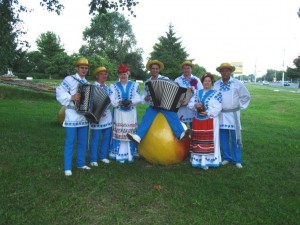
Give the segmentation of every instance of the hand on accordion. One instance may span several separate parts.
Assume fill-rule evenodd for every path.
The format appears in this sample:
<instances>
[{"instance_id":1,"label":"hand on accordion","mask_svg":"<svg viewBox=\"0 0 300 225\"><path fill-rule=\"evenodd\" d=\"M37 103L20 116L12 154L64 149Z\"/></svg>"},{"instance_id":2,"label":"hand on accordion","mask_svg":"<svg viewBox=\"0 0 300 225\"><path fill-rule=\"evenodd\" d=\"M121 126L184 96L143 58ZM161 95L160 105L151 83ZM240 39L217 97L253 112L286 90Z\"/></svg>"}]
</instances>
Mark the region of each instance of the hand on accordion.
<instances>
[{"instance_id":1,"label":"hand on accordion","mask_svg":"<svg viewBox=\"0 0 300 225\"><path fill-rule=\"evenodd\" d=\"M75 93L75 94L71 96L71 100L74 101L79 101L81 96L80 93Z\"/></svg>"},{"instance_id":2,"label":"hand on accordion","mask_svg":"<svg viewBox=\"0 0 300 225\"><path fill-rule=\"evenodd\" d=\"M151 98L150 95L148 95L143 99L147 102L150 101Z\"/></svg>"},{"instance_id":3,"label":"hand on accordion","mask_svg":"<svg viewBox=\"0 0 300 225\"><path fill-rule=\"evenodd\" d=\"M179 102L181 105L186 105L186 98L182 98L184 99L180 99Z\"/></svg>"}]
</instances>

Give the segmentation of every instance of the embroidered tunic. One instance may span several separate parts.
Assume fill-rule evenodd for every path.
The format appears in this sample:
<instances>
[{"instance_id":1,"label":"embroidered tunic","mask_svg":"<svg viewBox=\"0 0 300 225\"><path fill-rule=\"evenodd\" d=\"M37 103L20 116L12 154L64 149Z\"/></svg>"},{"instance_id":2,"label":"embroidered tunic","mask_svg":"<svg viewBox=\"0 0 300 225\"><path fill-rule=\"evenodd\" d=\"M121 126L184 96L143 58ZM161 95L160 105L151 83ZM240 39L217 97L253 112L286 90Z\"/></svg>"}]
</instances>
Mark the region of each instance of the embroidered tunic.
<instances>
[{"instance_id":1,"label":"embroidered tunic","mask_svg":"<svg viewBox=\"0 0 300 225\"><path fill-rule=\"evenodd\" d=\"M141 102L140 91L139 84L135 82L129 81L126 85L122 85L121 82L118 82L110 85L110 89L111 93L110 97L112 106L114 107L113 120L113 129L112 142L110 152L110 158L116 159L118 161L133 161L133 157L138 157L137 149L136 145L127 138L127 133L135 133L138 125L137 120L137 113L135 105ZM123 101L124 100L132 100L132 105L128 107L123 107L119 105L119 101Z\"/></svg>"},{"instance_id":2,"label":"embroidered tunic","mask_svg":"<svg viewBox=\"0 0 300 225\"><path fill-rule=\"evenodd\" d=\"M232 111L230 112L221 112L219 117L220 121L220 129L227 129L236 130L236 126L235 122L234 113L236 113L238 122L238 125L241 129L240 114L240 109L246 109L248 106L250 102L250 94L242 82L236 79L231 77L227 84L225 84L220 80L216 81L214 85L214 89L220 91L222 94L222 111Z\"/></svg>"},{"instance_id":3,"label":"embroidered tunic","mask_svg":"<svg viewBox=\"0 0 300 225\"><path fill-rule=\"evenodd\" d=\"M107 107L107 108L104 112L105 115L101 117L98 124L92 123L90 125L90 129L105 129L109 127L112 127L112 116L111 111L109 107ZM110 91L109 87L106 85L102 85L96 81L94 84L96 86L100 88L105 91L108 96L111 94Z\"/></svg>"},{"instance_id":4,"label":"embroidered tunic","mask_svg":"<svg viewBox=\"0 0 300 225\"><path fill-rule=\"evenodd\" d=\"M183 74L181 76L175 79L175 83L176 81L181 87L185 87L186 88L191 87L194 91L198 90L203 89L203 86L199 78L193 75L191 75L190 79L186 79ZM192 120L194 116L194 112L186 106L181 106L178 111L177 114L180 119L181 117L181 121L185 123L188 122L192 122ZM191 85L191 82L194 78L197 82L198 83L194 86Z\"/></svg>"},{"instance_id":5,"label":"embroidered tunic","mask_svg":"<svg viewBox=\"0 0 300 225\"><path fill-rule=\"evenodd\" d=\"M187 107L192 110L193 110L195 117L193 120L192 131L191 150L191 154L190 161L193 167L198 167L202 168L211 167L218 167L221 162L221 157L219 139L219 115L222 109L222 95L219 91L213 90L209 90L205 92L201 89L196 92L190 101ZM195 107L195 103L200 103L204 105L208 116L203 116L198 113ZM206 125L210 125L205 128Z\"/></svg>"},{"instance_id":6,"label":"embroidered tunic","mask_svg":"<svg viewBox=\"0 0 300 225\"><path fill-rule=\"evenodd\" d=\"M62 126L65 127L79 127L88 126L88 122L84 116L77 113L75 109L75 105L73 101L71 99L72 95L73 95L77 92L78 86L81 82L83 84L88 83L86 79L84 77L83 79L77 74L74 75L65 77L63 81L61 83L56 89L56 98L58 102L62 105L67 107L67 108L65 112L65 119Z\"/></svg>"}]
</instances>

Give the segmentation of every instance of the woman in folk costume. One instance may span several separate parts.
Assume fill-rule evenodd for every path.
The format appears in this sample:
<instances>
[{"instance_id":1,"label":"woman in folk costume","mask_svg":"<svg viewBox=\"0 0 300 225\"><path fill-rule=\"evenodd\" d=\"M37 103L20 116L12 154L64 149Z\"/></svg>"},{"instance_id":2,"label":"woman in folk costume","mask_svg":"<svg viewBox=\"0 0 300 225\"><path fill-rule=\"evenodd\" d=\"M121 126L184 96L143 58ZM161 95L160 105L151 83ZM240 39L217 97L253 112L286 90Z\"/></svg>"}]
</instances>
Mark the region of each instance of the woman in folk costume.
<instances>
[{"instance_id":1,"label":"woman in folk costume","mask_svg":"<svg viewBox=\"0 0 300 225\"><path fill-rule=\"evenodd\" d=\"M195 92L203 88L202 84L200 81L200 79L192 74L192 70L194 66L194 64L190 61L185 61L181 64L181 68L183 72L183 74L175 79L175 83L176 81L181 87L190 88ZM181 106L177 112L178 116L182 122L187 123L185 124L189 123L190 127L192 127L192 121L194 117L194 111L190 109L186 106Z\"/></svg>"},{"instance_id":2,"label":"woman in folk costume","mask_svg":"<svg viewBox=\"0 0 300 225\"><path fill-rule=\"evenodd\" d=\"M61 83L56 89L56 98L60 104L67 107L65 113L65 118L63 123L63 127L65 127L66 133L64 148L64 170L66 176L72 176L72 161L75 143L77 139L77 143L76 150L77 148L76 166L81 169L89 170L91 167L86 166L85 159L86 155L86 151L88 143L88 132L89 126L88 122L84 116L77 113L75 109L75 101L78 101L81 97L79 93L77 92L79 84L83 84L88 83L85 77L87 75L90 64L86 58L80 58L75 64L75 68L77 73L73 75L65 77Z\"/></svg>"},{"instance_id":3,"label":"woman in folk costume","mask_svg":"<svg viewBox=\"0 0 300 225\"><path fill-rule=\"evenodd\" d=\"M119 82L110 85L110 89L111 93L110 97L111 99L111 103L114 108L113 117L113 131L112 140L109 157L114 159L118 162L123 163L126 161L133 162L134 158L139 156L137 150L136 144L132 142L127 138L126 133L135 133L138 127L136 106L135 105L141 102L140 91L139 84L128 80L129 73L129 69L125 64L121 64L118 69Z\"/></svg>"},{"instance_id":4,"label":"woman in folk costume","mask_svg":"<svg viewBox=\"0 0 300 225\"><path fill-rule=\"evenodd\" d=\"M189 102L188 107L195 111L195 117L192 123L192 134L191 143L190 147L191 153L190 161L193 167L199 167L206 170L210 167L218 167L222 163L221 159L219 139L219 115L222 109L222 96L220 92L212 89L212 86L214 82L214 77L210 73L206 73L201 77L201 81L203 85L203 89L197 91Z\"/></svg>"},{"instance_id":5,"label":"woman in folk costume","mask_svg":"<svg viewBox=\"0 0 300 225\"><path fill-rule=\"evenodd\" d=\"M108 155L108 152L110 144L111 137L112 123L112 116L111 112L109 108L107 108L100 119L98 123L91 123L90 128L92 132L91 136L90 151L90 158L91 166L98 166L98 158L102 162L107 164L111 162L107 159ZM109 87L105 83L108 76L108 70L104 67L97 67L93 73L96 79L94 85L101 89L105 91L108 96L110 95L110 91ZM101 141L99 140L102 135Z\"/></svg>"}]
</instances>

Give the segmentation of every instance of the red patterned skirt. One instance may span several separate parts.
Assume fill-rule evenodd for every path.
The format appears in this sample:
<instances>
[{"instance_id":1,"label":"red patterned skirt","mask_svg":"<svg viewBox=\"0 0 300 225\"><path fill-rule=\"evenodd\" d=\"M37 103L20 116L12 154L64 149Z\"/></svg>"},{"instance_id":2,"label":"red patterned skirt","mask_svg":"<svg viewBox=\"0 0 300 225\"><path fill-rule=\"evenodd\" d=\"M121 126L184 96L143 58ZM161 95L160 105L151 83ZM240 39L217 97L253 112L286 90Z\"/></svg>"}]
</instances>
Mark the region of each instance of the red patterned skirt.
<instances>
[{"instance_id":1,"label":"red patterned skirt","mask_svg":"<svg viewBox=\"0 0 300 225\"><path fill-rule=\"evenodd\" d=\"M192 132L190 148L193 153L204 155L213 154L214 152L214 137L213 120L211 117L210 119L204 120L193 119L192 126Z\"/></svg>"}]
</instances>

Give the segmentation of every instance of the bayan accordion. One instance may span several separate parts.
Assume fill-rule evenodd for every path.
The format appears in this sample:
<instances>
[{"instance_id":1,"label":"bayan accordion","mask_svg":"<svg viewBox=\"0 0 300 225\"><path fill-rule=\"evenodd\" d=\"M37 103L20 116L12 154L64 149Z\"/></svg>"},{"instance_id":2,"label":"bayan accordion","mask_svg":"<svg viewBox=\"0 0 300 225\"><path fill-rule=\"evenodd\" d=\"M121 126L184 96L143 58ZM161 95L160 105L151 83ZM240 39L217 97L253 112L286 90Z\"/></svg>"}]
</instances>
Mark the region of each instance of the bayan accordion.
<instances>
[{"instance_id":1,"label":"bayan accordion","mask_svg":"<svg viewBox=\"0 0 300 225\"><path fill-rule=\"evenodd\" d=\"M162 79L159 79L155 80L150 80L144 84L149 88L150 95L152 99L153 105L153 106L157 108L161 108L167 110L177 112L181 105L187 105L193 94L193 93L192 89L188 88L180 87L179 84L171 80Z\"/></svg>"},{"instance_id":2,"label":"bayan accordion","mask_svg":"<svg viewBox=\"0 0 300 225\"><path fill-rule=\"evenodd\" d=\"M87 120L91 123L98 123L104 111L106 110L110 103L110 99L108 95L107 95L105 91L95 85L86 84L82 84L78 86L78 91L81 95L80 100L75 103L75 108L78 113L84 115Z\"/></svg>"}]
</instances>

